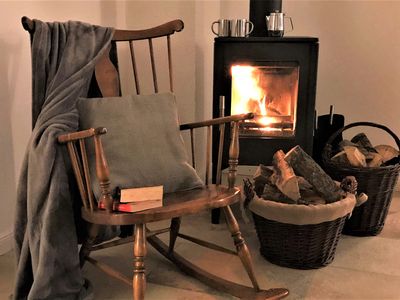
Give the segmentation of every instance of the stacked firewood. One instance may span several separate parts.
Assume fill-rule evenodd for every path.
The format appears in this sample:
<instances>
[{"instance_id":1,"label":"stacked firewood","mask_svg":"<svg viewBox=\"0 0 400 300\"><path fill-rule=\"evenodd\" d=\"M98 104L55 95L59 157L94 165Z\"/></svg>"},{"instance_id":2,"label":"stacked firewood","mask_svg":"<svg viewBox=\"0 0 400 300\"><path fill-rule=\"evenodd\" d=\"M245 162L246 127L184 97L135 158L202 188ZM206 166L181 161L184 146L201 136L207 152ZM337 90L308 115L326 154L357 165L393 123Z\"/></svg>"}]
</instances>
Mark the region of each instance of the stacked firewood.
<instances>
[{"instance_id":1,"label":"stacked firewood","mask_svg":"<svg viewBox=\"0 0 400 300\"><path fill-rule=\"evenodd\" d=\"M338 146L339 152L331 157L332 162L343 165L355 167L378 167L392 165L400 162L399 151L389 145L381 145L373 146L365 133L359 133L350 140L344 140L340 142Z\"/></svg>"},{"instance_id":2,"label":"stacked firewood","mask_svg":"<svg viewBox=\"0 0 400 300\"><path fill-rule=\"evenodd\" d=\"M322 204L336 202L346 197L346 192L356 193L357 183L354 177L345 179L341 185L334 181L324 171L300 146L296 146L285 154L281 149L274 154L271 168L260 164L254 175L254 192L260 197L269 200L290 204ZM245 185L245 192L249 190L250 180Z\"/></svg>"}]
</instances>

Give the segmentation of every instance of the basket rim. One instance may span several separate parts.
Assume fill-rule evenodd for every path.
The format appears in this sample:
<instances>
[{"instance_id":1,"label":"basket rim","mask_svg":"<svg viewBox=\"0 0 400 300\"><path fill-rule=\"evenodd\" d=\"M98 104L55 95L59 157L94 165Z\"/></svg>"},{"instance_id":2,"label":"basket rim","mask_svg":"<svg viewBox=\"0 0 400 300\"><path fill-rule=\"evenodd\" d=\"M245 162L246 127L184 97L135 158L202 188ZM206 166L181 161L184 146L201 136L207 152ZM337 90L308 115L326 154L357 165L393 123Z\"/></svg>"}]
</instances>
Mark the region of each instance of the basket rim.
<instances>
[{"instance_id":1,"label":"basket rim","mask_svg":"<svg viewBox=\"0 0 400 300\"><path fill-rule=\"evenodd\" d=\"M252 212L269 220L287 224L300 225L318 224L329 221L332 221L350 214L353 210L357 202L354 194L348 193L346 198L340 200L332 203L311 205L306 205L288 204L260 198L256 195L250 203L249 208Z\"/></svg>"}]
</instances>

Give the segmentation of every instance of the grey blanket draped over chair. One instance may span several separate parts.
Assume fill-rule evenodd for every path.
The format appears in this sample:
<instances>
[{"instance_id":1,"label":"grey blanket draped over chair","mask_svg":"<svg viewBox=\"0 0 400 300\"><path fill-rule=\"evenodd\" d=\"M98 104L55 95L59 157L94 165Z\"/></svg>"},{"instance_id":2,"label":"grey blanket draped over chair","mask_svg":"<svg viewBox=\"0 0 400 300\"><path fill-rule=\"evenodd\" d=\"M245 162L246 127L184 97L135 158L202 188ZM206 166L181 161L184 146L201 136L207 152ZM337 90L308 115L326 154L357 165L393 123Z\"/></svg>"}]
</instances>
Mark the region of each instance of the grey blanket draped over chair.
<instances>
[{"instance_id":1,"label":"grey blanket draped over chair","mask_svg":"<svg viewBox=\"0 0 400 300\"><path fill-rule=\"evenodd\" d=\"M34 128L25 155L17 193L15 232L15 246L17 261L17 271L13 299L83 299L91 297L80 270L76 234L73 211L73 198L70 192L68 178L62 152L56 138L61 133L78 130L78 115L75 105L77 98L86 95L96 61L109 45L114 31L113 29L72 21L61 23L46 23L35 20L35 31L32 38L32 64L33 88L32 103Z\"/></svg>"}]
</instances>

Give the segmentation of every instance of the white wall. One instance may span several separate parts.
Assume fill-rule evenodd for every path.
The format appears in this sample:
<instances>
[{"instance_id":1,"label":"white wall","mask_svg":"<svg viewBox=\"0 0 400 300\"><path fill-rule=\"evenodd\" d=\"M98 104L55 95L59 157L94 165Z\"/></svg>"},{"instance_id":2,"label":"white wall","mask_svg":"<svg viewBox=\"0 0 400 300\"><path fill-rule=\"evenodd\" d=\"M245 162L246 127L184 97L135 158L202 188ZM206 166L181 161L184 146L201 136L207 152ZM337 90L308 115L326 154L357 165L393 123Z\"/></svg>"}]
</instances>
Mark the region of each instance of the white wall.
<instances>
[{"instance_id":1,"label":"white wall","mask_svg":"<svg viewBox=\"0 0 400 300\"><path fill-rule=\"evenodd\" d=\"M320 43L319 62L317 88L317 109L320 114L329 113L329 105L334 103L336 112L346 115L346 123L360 121L370 121L383 124L391 128L395 133L400 134L400 120L398 116L400 111L400 24L397 19L400 11L400 1L284 1L283 8L293 18L295 29L290 35L309 35L319 37ZM368 133L374 143L392 143L392 139L381 130L372 130ZM348 134L352 134L363 129L358 128Z\"/></svg>"},{"instance_id":2,"label":"white wall","mask_svg":"<svg viewBox=\"0 0 400 300\"><path fill-rule=\"evenodd\" d=\"M185 30L176 36L175 74L176 88L181 121L200 120L211 116L212 92L213 36L210 30L211 22L220 18L248 18L248 0L170 1L33 1L0 1L0 71L2 75L0 82L0 162L1 169L0 182L1 201L0 220L0 254L9 248L12 228L17 182L24 152L30 132L31 98L31 77L29 37L20 24L20 18L24 15L46 21L75 19L101 25L135 29L153 25L175 18L181 18L185 23ZM400 134L400 122L398 116L400 109L400 58L400 25L397 14L400 10L400 1L343 1L283 0L283 10L293 18L295 29L290 35L319 37L320 45L317 92L317 109L320 114L328 113L330 104L335 104L335 112L345 114L347 123L364 120L385 124ZM374 143L392 143L381 131L369 133Z\"/></svg>"}]
</instances>

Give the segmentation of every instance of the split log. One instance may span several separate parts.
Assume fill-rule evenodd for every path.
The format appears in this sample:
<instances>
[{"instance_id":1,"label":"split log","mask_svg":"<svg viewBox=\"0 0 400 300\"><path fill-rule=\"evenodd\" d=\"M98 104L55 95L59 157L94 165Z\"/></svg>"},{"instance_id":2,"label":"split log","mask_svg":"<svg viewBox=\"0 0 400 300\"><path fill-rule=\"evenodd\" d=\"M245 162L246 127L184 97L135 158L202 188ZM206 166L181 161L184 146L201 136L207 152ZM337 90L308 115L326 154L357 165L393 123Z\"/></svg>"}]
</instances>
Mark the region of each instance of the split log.
<instances>
[{"instance_id":1,"label":"split log","mask_svg":"<svg viewBox=\"0 0 400 300\"><path fill-rule=\"evenodd\" d=\"M383 161L383 157L378 153L371 153L373 157L372 158L372 159L367 162L367 166L370 167L380 167L382 165Z\"/></svg>"},{"instance_id":2,"label":"split log","mask_svg":"<svg viewBox=\"0 0 400 300\"><path fill-rule=\"evenodd\" d=\"M332 161L341 164L349 166L358 167L366 167L367 165L366 158L357 147L349 146L344 146L343 148L344 150L338 153L331 158ZM373 157L372 152L371 154L371 160Z\"/></svg>"},{"instance_id":3,"label":"split log","mask_svg":"<svg viewBox=\"0 0 400 300\"><path fill-rule=\"evenodd\" d=\"M357 144L354 143L350 141L345 139L346 140L342 140L341 143L340 141L338 145L340 150L344 150L344 147L347 146L352 146L357 147Z\"/></svg>"},{"instance_id":4,"label":"split log","mask_svg":"<svg viewBox=\"0 0 400 300\"><path fill-rule=\"evenodd\" d=\"M257 168L253 176L254 181L257 182L265 183L269 181L269 177L273 174L273 170L270 168L261 164L257 167Z\"/></svg>"},{"instance_id":5,"label":"split log","mask_svg":"<svg viewBox=\"0 0 400 300\"><path fill-rule=\"evenodd\" d=\"M383 163L382 166L388 166L393 165L400 164L400 156L397 156Z\"/></svg>"},{"instance_id":6,"label":"split log","mask_svg":"<svg viewBox=\"0 0 400 300\"><path fill-rule=\"evenodd\" d=\"M338 164L342 164L348 166L350 165L350 162L347 157L346 151L342 151L336 154L332 157L331 158L332 161Z\"/></svg>"},{"instance_id":7,"label":"split log","mask_svg":"<svg viewBox=\"0 0 400 300\"><path fill-rule=\"evenodd\" d=\"M343 192L340 188L323 170L299 145L293 148L286 154L285 159L294 170L297 174L303 176L314 188L317 193L328 203L334 202L340 200L343 196Z\"/></svg>"},{"instance_id":8,"label":"split log","mask_svg":"<svg viewBox=\"0 0 400 300\"><path fill-rule=\"evenodd\" d=\"M263 191L264 187L265 184L270 181L270 177L273 173L272 169L268 167L261 164L260 164L256 170L254 176L253 174L254 185L254 189L258 197L259 196L260 197Z\"/></svg>"},{"instance_id":9,"label":"split log","mask_svg":"<svg viewBox=\"0 0 400 300\"><path fill-rule=\"evenodd\" d=\"M273 156L272 162L273 166L273 175L271 175L271 182L276 185L277 188L285 195L291 199L297 202L298 199L300 199L300 194L298 182L297 178L291 166L286 162L285 158L285 154L282 150L278 150Z\"/></svg>"},{"instance_id":10,"label":"split log","mask_svg":"<svg viewBox=\"0 0 400 300\"><path fill-rule=\"evenodd\" d=\"M376 147L375 145L375 150L381 155L384 163L394 158L395 157L399 156L399 151L397 150L393 147L389 145L377 145Z\"/></svg>"},{"instance_id":11,"label":"split log","mask_svg":"<svg viewBox=\"0 0 400 300\"><path fill-rule=\"evenodd\" d=\"M313 188L311 184L303 177L301 176L297 176L297 179L300 191L305 191L312 190Z\"/></svg>"},{"instance_id":12,"label":"split log","mask_svg":"<svg viewBox=\"0 0 400 300\"><path fill-rule=\"evenodd\" d=\"M368 142L360 143L355 143L348 140L344 140L340 142L339 145L340 150L344 151L346 148L347 147L355 147L364 155L367 160L372 160L374 156L373 154L377 152L375 151L370 151L369 144L368 146L369 140ZM368 145L366 149L364 146L364 144Z\"/></svg>"},{"instance_id":13,"label":"split log","mask_svg":"<svg viewBox=\"0 0 400 300\"><path fill-rule=\"evenodd\" d=\"M296 204L297 202L291 199L282 193L275 185L270 182L268 182L264 185L264 189L263 192L261 196L263 199L270 200L283 203L292 204Z\"/></svg>"},{"instance_id":14,"label":"split log","mask_svg":"<svg viewBox=\"0 0 400 300\"><path fill-rule=\"evenodd\" d=\"M361 148L365 149L368 153L369 152L377 153L376 149L372 146L372 144L368 138L365 134L366 133L359 133L352 138L351 141L352 142L356 144ZM364 151L360 149L361 152L365 152Z\"/></svg>"},{"instance_id":15,"label":"split log","mask_svg":"<svg viewBox=\"0 0 400 300\"><path fill-rule=\"evenodd\" d=\"M348 160L351 166L358 167L366 167L367 165L366 160L366 156L358 149L360 148L349 146L345 146L344 149L345 152Z\"/></svg>"}]
</instances>

